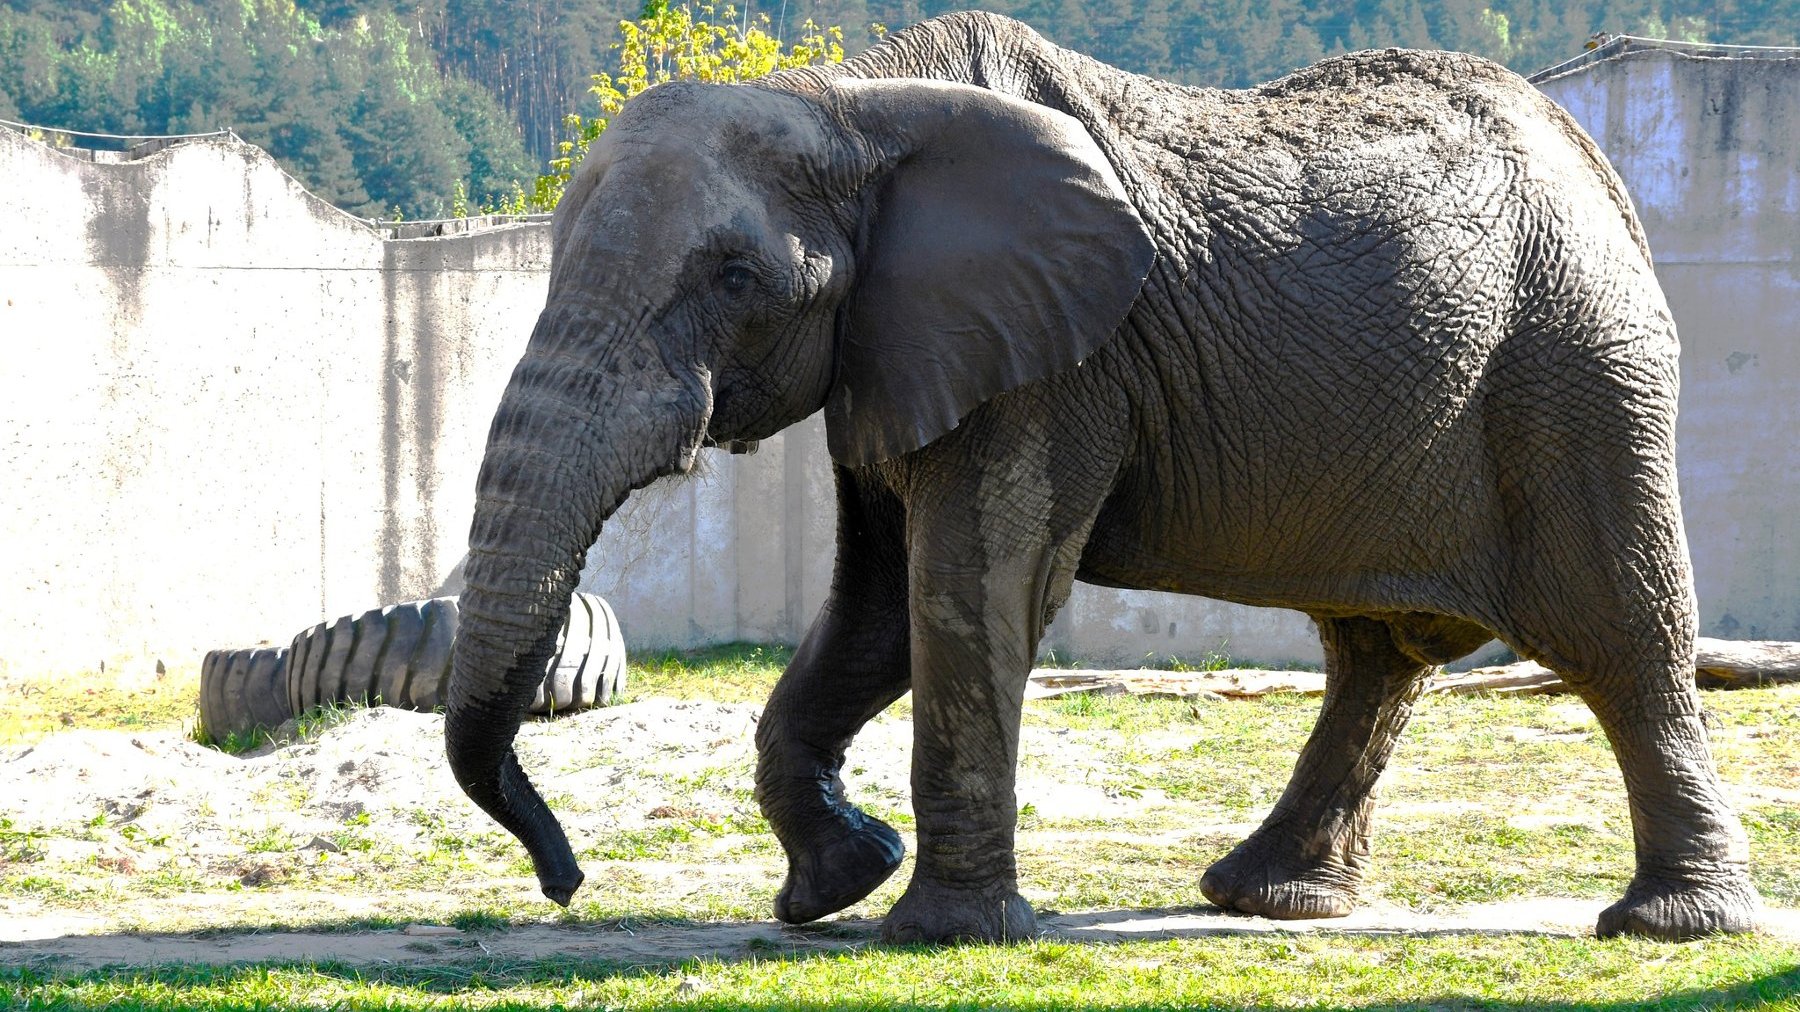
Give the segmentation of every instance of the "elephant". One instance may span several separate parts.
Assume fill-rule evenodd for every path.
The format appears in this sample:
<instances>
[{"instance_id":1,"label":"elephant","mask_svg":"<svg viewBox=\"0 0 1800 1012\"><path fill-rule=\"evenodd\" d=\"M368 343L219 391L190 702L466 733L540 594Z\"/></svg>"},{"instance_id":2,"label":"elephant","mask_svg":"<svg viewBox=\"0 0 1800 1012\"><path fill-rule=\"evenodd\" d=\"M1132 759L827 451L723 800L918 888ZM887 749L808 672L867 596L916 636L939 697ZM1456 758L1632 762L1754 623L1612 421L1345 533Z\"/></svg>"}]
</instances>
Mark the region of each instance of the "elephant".
<instances>
[{"instance_id":1,"label":"elephant","mask_svg":"<svg viewBox=\"0 0 1800 1012\"><path fill-rule=\"evenodd\" d=\"M773 913L796 924L847 908L888 878L904 856L899 834L852 804L838 775L856 731L907 691L913 692L916 865L881 930L888 941L1013 940L1033 935L1036 915L1017 887L1014 787L1024 685L1041 636L1077 581L1300 609L1318 624L1328 690L1288 786L1260 826L1204 873L1198 888L1217 906L1282 919L1347 914L1369 856L1374 787L1431 669L1497 638L1559 672L1598 716L1628 785L1637 870L1596 931L1677 939L1753 929L1760 903L1748 873L1748 841L1719 784L1692 676L1695 603L1674 467L1678 340L1629 196L1597 147L1562 110L1504 67L1464 54L1391 50L1344 54L1248 91L1186 88L1113 69L995 14L957 13L915 24L841 64L781 71L746 84L662 83L627 102L575 171L553 219L548 298L496 409L479 475L444 734L458 785L529 850L543 894L566 906L583 878L565 834L518 763L512 741L599 528L634 489L694 469L701 449L760 439L822 410L837 492L836 562L828 597L771 694L756 731L755 796L788 859Z\"/></svg>"}]
</instances>

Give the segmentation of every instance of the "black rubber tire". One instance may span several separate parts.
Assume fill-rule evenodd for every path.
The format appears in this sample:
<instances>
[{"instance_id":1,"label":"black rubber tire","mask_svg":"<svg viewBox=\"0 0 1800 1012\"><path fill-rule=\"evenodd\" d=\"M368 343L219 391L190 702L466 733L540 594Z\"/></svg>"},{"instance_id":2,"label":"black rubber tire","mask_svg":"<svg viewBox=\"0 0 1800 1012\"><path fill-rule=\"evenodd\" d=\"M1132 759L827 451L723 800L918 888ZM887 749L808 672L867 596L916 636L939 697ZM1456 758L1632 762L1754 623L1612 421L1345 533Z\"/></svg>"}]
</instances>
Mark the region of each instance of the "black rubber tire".
<instances>
[{"instance_id":1,"label":"black rubber tire","mask_svg":"<svg viewBox=\"0 0 1800 1012\"><path fill-rule=\"evenodd\" d=\"M605 600L595 595L576 593L572 598L569 618L559 635L557 651L547 668L546 676L527 711L534 714L549 715L612 704L626 689L625 648L614 613Z\"/></svg>"},{"instance_id":2,"label":"black rubber tire","mask_svg":"<svg viewBox=\"0 0 1800 1012\"><path fill-rule=\"evenodd\" d=\"M288 696L295 714L321 706L345 703L383 704L410 709L429 710L438 705L438 688L448 668L457 612L454 597L397 604L320 624L295 636L289 651Z\"/></svg>"},{"instance_id":3,"label":"black rubber tire","mask_svg":"<svg viewBox=\"0 0 1800 1012\"><path fill-rule=\"evenodd\" d=\"M289 650L287 694L292 713L302 713L319 706L345 703L380 704L422 711L435 710L446 703L451 651L458 618L457 598L447 597L394 605L320 624L296 636ZM529 712L563 713L612 703L624 688L624 650L615 617L605 601L593 595L574 594L569 620L559 634L558 647Z\"/></svg>"},{"instance_id":4,"label":"black rubber tire","mask_svg":"<svg viewBox=\"0 0 1800 1012\"><path fill-rule=\"evenodd\" d=\"M284 647L260 647L256 648L213 650L204 657L200 679L200 717L202 734L215 743L224 743L231 735L245 736L260 728L274 728L293 715L288 692L285 661L289 649Z\"/></svg>"}]
</instances>

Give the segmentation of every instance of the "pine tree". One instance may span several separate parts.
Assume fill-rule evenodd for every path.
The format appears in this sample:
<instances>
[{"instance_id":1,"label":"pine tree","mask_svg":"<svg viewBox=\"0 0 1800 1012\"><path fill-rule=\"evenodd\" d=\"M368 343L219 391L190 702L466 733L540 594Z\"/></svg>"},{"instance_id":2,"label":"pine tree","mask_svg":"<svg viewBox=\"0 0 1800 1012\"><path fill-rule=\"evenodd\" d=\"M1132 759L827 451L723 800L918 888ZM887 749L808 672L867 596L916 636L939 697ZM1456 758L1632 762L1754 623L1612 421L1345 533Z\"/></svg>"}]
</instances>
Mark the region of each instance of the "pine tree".
<instances>
[{"instance_id":1,"label":"pine tree","mask_svg":"<svg viewBox=\"0 0 1800 1012\"><path fill-rule=\"evenodd\" d=\"M536 175L535 164L526 151L517 125L489 92L465 78L455 76L444 82L443 107L457 132L469 145L468 172L464 189L467 200L477 207L497 205Z\"/></svg>"}]
</instances>

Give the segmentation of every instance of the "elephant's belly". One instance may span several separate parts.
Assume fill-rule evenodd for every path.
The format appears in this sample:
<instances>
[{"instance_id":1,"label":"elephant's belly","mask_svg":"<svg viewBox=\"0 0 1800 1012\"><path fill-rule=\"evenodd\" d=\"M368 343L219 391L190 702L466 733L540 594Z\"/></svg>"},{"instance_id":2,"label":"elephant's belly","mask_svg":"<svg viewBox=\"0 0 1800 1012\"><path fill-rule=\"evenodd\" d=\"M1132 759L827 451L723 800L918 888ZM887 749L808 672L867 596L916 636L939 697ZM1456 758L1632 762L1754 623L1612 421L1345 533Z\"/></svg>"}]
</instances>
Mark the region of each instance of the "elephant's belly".
<instances>
[{"instance_id":1,"label":"elephant's belly","mask_svg":"<svg viewBox=\"0 0 1800 1012\"><path fill-rule=\"evenodd\" d=\"M1286 523L1263 525L1204 522L1207 511L1105 511L1098 519L1081 556L1076 579L1103 586L1192 594L1247 604L1289 607L1318 612L1362 613L1371 610L1456 610L1481 596L1493 562L1484 546L1493 540L1482 532L1483 492L1470 490L1461 504L1414 502L1385 511L1348 510L1307 520L1265 509L1264 515Z\"/></svg>"},{"instance_id":2,"label":"elephant's belly","mask_svg":"<svg viewBox=\"0 0 1800 1012\"><path fill-rule=\"evenodd\" d=\"M1451 597L1436 580L1422 579L1408 581L1409 587L1396 586L1393 581L1370 579L1370 575L1329 571L1302 573L1270 572L1240 572L1199 565L1187 568L1169 565L1167 560L1151 560L1126 556L1091 562L1086 556L1077 572L1078 581L1118 589L1148 590L1195 595L1247 605L1293 608L1313 613L1363 614L1375 611L1435 610Z\"/></svg>"},{"instance_id":3,"label":"elephant's belly","mask_svg":"<svg viewBox=\"0 0 1800 1012\"><path fill-rule=\"evenodd\" d=\"M1217 566L1217 562L1175 557L1090 541L1075 576L1082 582L1119 589L1148 590L1196 595L1253 605L1304 607L1330 603L1350 603L1360 596L1354 579L1344 579L1341 574L1250 571Z\"/></svg>"}]
</instances>

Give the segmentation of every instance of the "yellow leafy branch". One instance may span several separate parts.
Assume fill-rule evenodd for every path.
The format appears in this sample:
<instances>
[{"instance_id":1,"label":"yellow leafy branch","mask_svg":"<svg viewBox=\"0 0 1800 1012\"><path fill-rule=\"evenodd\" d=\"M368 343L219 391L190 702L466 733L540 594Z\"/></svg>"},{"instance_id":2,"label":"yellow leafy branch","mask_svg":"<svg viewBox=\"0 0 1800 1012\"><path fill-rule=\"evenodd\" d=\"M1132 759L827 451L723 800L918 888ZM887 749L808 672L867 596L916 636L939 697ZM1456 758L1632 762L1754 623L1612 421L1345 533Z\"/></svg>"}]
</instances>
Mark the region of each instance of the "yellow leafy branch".
<instances>
[{"instance_id":1,"label":"yellow leafy branch","mask_svg":"<svg viewBox=\"0 0 1800 1012\"><path fill-rule=\"evenodd\" d=\"M552 211L561 197L573 171L627 100L655 85L677 79L714 83L739 83L782 69L841 62L845 57L841 27L821 27L809 18L801 26L799 39L787 46L770 32L771 21L765 13L741 21L735 6L671 5L665 0L651 0L638 20L619 23L620 40L611 46L619 55L616 73L596 73L589 91L599 105L598 115L571 114L564 120L568 138L558 143L558 152L529 193L520 188L497 210L512 213Z\"/></svg>"}]
</instances>

